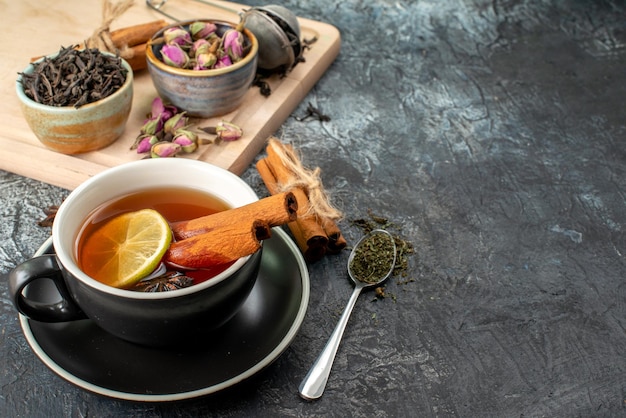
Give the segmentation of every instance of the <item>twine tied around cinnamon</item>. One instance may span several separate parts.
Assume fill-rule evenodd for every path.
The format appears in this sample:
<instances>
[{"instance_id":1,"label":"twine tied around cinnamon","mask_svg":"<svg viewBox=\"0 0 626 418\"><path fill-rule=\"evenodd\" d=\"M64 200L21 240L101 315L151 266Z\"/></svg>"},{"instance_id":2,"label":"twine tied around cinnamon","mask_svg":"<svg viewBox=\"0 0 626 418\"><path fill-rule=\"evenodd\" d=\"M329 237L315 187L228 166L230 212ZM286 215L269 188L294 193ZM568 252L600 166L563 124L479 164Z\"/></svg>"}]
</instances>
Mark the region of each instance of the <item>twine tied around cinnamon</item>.
<instances>
[{"instance_id":1,"label":"twine tied around cinnamon","mask_svg":"<svg viewBox=\"0 0 626 418\"><path fill-rule=\"evenodd\" d=\"M330 203L329 197L323 186L320 175L322 170L317 166L313 171L305 168L294 151L284 146L275 138L269 138L269 144L274 150L284 166L293 174L289 181L277 185L281 192L285 192L295 188L300 187L307 194L311 211L320 218L336 221L342 218L343 214Z\"/></svg>"},{"instance_id":2,"label":"twine tied around cinnamon","mask_svg":"<svg viewBox=\"0 0 626 418\"><path fill-rule=\"evenodd\" d=\"M130 7L134 5L134 0L124 0L114 3L109 0L103 0L103 7L102 14L103 20L101 25L95 30L91 36L85 43L87 48L96 48L100 50L116 54L125 59L133 58L134 52L127 44L118 49L113 42L111 37L110 26L112 22L126 12Z\"/></svg>"}]
</instances>

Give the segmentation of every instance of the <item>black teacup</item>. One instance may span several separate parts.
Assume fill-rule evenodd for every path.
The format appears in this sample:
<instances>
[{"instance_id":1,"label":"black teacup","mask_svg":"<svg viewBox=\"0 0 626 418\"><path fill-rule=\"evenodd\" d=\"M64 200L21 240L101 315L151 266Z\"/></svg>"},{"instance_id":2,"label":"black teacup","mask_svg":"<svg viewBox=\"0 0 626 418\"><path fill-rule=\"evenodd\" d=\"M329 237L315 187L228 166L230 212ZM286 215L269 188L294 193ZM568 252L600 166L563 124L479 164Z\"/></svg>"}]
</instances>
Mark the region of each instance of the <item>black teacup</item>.
<instances>
[{"instance_id":1,"label":"black teacup","mask_svg":"<svg viewBox=\"0 0 626 418\"><path fill-rule=\"evenodd\" d=\"M106 331L120 338L143 345L164 346L179 343L181 339L201 337L205 340L210 332L224 324L239 310L255 283L261 260L261 250L252 255L240 259L227 269L206 281L189 287L166 292L146 293L112 287L93 279L79 269L76 257L76 243L84 222L93 210L114 198L154 187L192 187L217 197L233 208L259 200L254 191L238 177L228 171L207 163L185 159L149 159L129 163L108 169L86 181L70 193L57 212L52 230L52 236L55 254L35 257L17 266L9 275L9 290L14 303L19 312L33 320L45 322L63 322L89 318ZM51 279L59 292L59 301L51 303L29 299L28 284L34 281Z\"/></svg>"}]
</instances>

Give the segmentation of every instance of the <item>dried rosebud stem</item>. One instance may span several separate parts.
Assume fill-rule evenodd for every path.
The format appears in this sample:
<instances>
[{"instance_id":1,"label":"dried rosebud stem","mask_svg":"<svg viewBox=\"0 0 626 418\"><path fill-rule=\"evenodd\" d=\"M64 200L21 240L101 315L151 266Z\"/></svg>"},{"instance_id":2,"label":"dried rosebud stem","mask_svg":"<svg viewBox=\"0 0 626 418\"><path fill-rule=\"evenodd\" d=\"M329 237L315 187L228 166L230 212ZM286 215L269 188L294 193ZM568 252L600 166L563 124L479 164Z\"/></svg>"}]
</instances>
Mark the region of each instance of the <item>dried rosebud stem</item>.
<instances>
[{"instance_id":1,"label":"dried rosebud stem","mask_svg":"<svg viewBox=\"0 0 626 418\"><path fill-rule=\"evenodd\" d=\"M197 128L208 134L217 134L216 127L212 126L207 126L209 127L201 127Z\"/></svg>"},{"instance_id":2,"label":"dried rosebud stem","mask_svg":"<svg viewBox=\"0 0 626 418\"><path fill-rule=\"evenodd\" d=\"M212 139L199 137L197 142L199 146L200 145L204 145L213 144L214 142L214 140Z\"/></svg>"}]
</instances>

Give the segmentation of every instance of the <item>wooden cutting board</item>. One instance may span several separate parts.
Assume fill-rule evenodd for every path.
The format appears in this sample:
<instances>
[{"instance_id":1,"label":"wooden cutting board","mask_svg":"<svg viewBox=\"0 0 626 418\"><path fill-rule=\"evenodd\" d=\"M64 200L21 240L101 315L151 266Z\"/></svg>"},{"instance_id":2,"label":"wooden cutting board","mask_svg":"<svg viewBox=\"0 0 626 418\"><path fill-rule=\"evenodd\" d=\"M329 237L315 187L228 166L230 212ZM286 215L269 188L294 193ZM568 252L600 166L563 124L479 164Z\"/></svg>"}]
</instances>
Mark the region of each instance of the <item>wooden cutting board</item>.
<instances>
[{"instance_id":1,"label":"wooden cutting board","mask_svg":"<svg viewBox=\"0 0 626 418\"><path fill-rule=\"evenodd\" d=\"M144 157L129 150L157 94L147 70L136 72L133 105L125 131L121 138L107 148L75 156L64 155L46 148L38 141L23 118L15 90L17 73L26 68L32 58L56 52L62 47L80 43L90 36L102 21L102 3L96 0L20 0L0 3L0 14L10 25L0 46L0 110L2 125L0 132L0 169L12 172L71 190L91 176L107 168ZM256 87L250 89L242 106L234 112L219 118L201 120L198 126L213 126L222 118L243 127L244 136L237 141L202 146L200 150L181 158L192 158L208 162L229 170L239 175L263 148L267 140L293 111L338 55L340 48L340 32L331 25L298 17L303 39L318 38L304 54L305 62L300 63L285 77L274 76L268 79L272 93L265 98ZM234 3L215 1L220 7L204 4L194 0L169 0L162 10L178 19L212 18L235 22L240 18L230 10L240 11L250 7ZM141 0L136 0L136 4L110 26L112 30L137 24L167 18L150 8Z\"/></svg>"}]
</instances>

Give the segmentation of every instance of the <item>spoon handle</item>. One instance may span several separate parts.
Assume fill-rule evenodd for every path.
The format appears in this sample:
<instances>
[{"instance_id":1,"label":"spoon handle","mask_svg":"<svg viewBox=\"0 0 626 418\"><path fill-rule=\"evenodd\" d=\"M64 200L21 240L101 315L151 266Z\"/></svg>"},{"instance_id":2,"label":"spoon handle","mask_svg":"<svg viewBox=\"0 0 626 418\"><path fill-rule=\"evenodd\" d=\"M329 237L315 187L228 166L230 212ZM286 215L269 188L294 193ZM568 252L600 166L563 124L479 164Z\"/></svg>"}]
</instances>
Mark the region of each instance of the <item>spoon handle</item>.
<instances>
[{"instance_id":1,"label":"spoon handle","mask_svg":"<svg viewBox=\"0 0 626 418\"><path fill-rule=\"evenodd\" d=\"M354 306L359 295L364 286L358 282L333 332L326 345L299 386L299 392L301 397L307 400L315 400L322 396L339 346L345 329Z\"/></svg>"}]
</instances>

